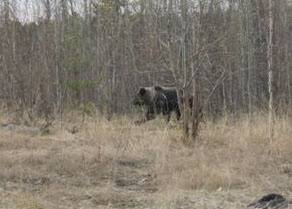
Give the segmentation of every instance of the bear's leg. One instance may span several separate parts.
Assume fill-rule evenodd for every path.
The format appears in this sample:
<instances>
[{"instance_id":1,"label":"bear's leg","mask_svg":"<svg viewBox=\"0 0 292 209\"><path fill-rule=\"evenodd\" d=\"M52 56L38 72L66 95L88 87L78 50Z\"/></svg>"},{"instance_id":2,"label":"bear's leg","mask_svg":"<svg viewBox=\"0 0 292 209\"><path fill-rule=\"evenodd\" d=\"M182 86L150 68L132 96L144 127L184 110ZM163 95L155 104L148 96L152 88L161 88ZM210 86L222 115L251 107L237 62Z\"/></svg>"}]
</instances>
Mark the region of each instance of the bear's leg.
<instances>
[{"instance_id":1,"label":"bear's leg","mask_svg":"<svg viewBox=\"0 0 292 209\"><path fill-rule=\"evenodd\" d=\"M176 119L179 120L180 120L181 116L181 113L178 107L176 110Z\"/></svg>"},{"instance_id":2,"label":"bear's leg","mask_svg":"<svg viewBox=\"0 0 292 209\"><path fill-rule=\"evenodd\" d=\"M168 113L166 116L166 122L169 123L171 117L171 113Z\"/></svg>"},{"instance_id":3,"label":"bear's leg","mask_svg":"<svg viewBox=\"0 0 292 209\"><path fill-rule=\"evenodd\" d=\"M143 119L133 122L137 125L139 125L144 123L150 120L153 120L155 118L155 114L151 108L148 108L147 113L146 111L145 116Z\"/></svg>"}]
</instances>

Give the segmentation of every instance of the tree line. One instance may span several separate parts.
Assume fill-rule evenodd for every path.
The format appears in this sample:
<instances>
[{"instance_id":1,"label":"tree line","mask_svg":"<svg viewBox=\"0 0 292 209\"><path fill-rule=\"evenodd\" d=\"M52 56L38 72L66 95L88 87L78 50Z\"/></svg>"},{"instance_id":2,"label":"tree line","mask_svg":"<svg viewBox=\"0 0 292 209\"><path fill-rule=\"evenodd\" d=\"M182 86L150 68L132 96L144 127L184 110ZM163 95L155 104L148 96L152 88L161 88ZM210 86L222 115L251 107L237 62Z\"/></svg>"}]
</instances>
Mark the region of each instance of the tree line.
<instances>
[{"instance_id":1,"label":"tree line","mask_svg":"<svg viewBox=\"0 0 292 209\"><path fill-rule=\"evenodd\" d=\"M288 0L267 1L263 0L85 0L77 2L72 0L44 0L34 2L35 6L27 10L33 17L29 22L23 19L22 4L16 0L3 0L0 4L0 99L7 107L30 111L39 115L46 115L62 111L67 107L75 107L81 105L94 104L102 114L109 115L132 112L131 99L140 86L160 85L165 86L176 86L191 94L196 93L196 98L204 107L204 111L213 115L220 115L226 113L252 113L259 110L269 111L270 90L273 94L272 105L275 111L286 112L291 109L292 95L291 91L292 63L292 6ZM269 80L270 69L274 73ZM271 30L270 20L274 21ZM274 46L269 49L269 44ZM274 60L269 64L269 59Z\"/></svg>"}]
</instances>

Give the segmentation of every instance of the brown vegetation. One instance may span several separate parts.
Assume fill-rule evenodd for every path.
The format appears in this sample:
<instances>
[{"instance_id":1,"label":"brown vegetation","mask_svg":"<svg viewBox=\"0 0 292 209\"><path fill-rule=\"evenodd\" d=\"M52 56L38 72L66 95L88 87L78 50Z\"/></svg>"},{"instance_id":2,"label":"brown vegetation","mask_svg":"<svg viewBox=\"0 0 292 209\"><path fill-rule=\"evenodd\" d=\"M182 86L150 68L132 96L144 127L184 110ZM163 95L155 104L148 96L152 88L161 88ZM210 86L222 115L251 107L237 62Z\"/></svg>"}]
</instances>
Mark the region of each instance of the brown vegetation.
<instances>
[{"instance_id":1,"label":"brown vegetation","mask_svg":"<svg viewBox=\"0 0 292 209\"><path fill-rule=\"evenodd\" d=\"M267 115L258 114L251 123L245 115L236 121L229 116L216 121L207 120L202 124L198 142L191 147L187 147L181 143L178 125L174 120L167 124L158 118L142 126L134 126L132 119L122 117L114 118L110 123L101 116L83 119L81 115L75 112L66 114L61 128L59 119L55 121L49 132L35 132L36 129L19 123L13 125L12 115L2 113L0 120L2 125L0 129L0 208L6 209L15 208L21 209L92 208L231 208L245 208L247 203L267 192L278 192L291 196L292 154L291 148L292 120L285 117L275 119L275 140L271 142L267 140L268 136Z\"/></svg>"}]
</instances>

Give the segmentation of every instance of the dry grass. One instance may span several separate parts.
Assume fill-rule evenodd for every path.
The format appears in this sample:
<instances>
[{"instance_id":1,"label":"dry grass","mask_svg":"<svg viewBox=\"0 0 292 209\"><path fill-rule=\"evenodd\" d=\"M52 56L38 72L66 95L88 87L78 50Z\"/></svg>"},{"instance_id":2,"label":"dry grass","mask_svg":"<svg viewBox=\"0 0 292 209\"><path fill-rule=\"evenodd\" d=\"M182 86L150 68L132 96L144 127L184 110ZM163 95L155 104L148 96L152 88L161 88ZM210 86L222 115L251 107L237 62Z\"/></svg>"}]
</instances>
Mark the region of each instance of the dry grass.
<instances>
[{"instance_id":1,"label":"dry grass","mask_svg":"<svg viewBox=\"0 0 292 209\"><path fill-rule=\"evenodd\" d=\"M275 140L269 141L267 135L267 119L265 115L256 115L251 122L245 117L235 120L225 117L215 122L207 121L202 125L200 135L196 143L188 147L184 146L180 141L179 125L174 121L167 125L164 120L155 120L140 126L135 126L130 118L123 117L115 118L110 122L100 117L86 118L84 122L79 114L71 113L66 115L61 127L61 122L57 120L49 133L43 134L37 129L18 124L7 127L0 127L0 208L36 209L63 208L182 208L244 208L247 203L266 192L278 192L288 195L292 192L292 120L284 117L275 119ZM0 117L0 123L11 123L13 116L2 113Z\"/></svg>"}]
</instances>

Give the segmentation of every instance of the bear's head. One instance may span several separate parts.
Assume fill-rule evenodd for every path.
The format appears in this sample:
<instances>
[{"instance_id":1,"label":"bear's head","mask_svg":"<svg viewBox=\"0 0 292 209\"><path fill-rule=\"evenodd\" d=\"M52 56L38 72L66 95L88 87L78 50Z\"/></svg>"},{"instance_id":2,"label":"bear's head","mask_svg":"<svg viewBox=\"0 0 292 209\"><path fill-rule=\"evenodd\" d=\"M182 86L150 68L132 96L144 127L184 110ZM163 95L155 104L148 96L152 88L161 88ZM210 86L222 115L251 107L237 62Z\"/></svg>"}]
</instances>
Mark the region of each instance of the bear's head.
<instances>
[{"instance_id":1,"label":"bear's head","mask_svg":"<svg viewBox=\"0 0 292 209\"><path fill-rule=\"evenodd\" d=\"M151 101L151 93L149 89L145 87L141 87L141 89L140 87L137 93L136 93L132 102L133 105L137 105L141 106L142 105L146 105L150 103Z\"/></svg>"}]
</instances>

